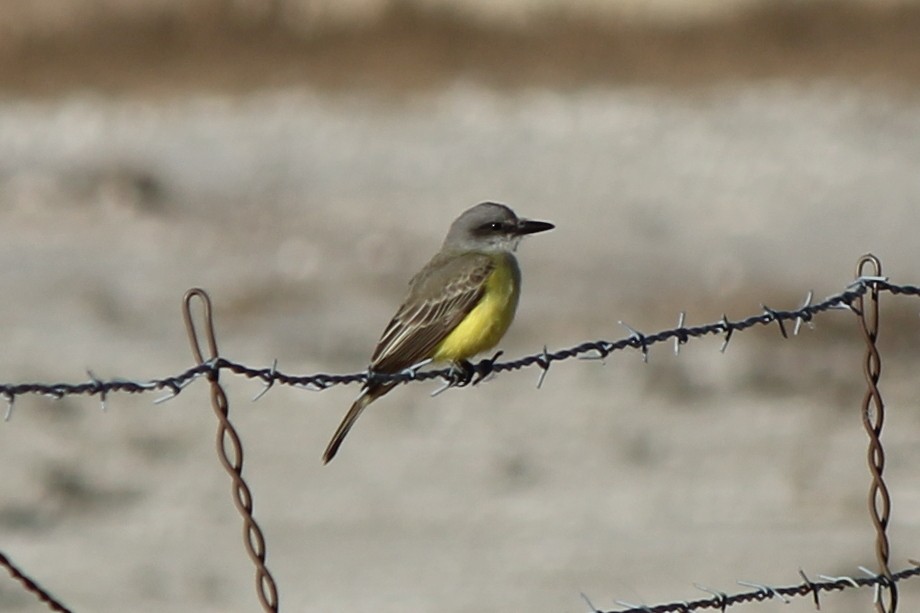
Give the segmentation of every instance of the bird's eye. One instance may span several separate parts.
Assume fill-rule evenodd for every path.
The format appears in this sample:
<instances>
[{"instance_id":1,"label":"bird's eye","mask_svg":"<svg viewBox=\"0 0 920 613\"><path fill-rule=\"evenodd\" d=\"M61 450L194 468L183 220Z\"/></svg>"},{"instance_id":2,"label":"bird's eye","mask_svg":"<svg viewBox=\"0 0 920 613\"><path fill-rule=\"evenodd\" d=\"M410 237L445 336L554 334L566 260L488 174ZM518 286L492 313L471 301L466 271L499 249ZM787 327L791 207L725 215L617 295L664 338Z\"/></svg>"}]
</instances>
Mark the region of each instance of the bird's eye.
<instances>
[{"instance_id":1,"label":"bird's eye","mask_svg":"<svg viewBox=\"0 0 920 613\"><path fill-rule=\"evenodd\" d=\"M500 231L502 228L502 224L499 222L494 222L487 224L487 229L491 231Z\"/></svg>"}]
</instances>

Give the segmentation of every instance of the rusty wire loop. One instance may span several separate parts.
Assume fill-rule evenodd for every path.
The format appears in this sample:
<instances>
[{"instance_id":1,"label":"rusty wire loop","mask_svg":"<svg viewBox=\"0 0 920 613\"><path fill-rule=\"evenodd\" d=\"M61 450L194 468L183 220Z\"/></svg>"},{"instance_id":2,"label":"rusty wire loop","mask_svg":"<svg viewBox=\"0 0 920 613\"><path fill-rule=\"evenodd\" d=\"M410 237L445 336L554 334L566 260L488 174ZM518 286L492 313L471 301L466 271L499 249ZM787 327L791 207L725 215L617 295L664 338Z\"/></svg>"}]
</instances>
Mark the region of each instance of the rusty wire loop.
<instances>
[{"instance_id":1,"label":"rusty wire loop","mask_svg":"<svg viewBox=\"0 0 920 613\"><path fill-rule=\"evenodd\" d=\"M278 612L278 597L276 584L266 565L266 548L263 534L253 515L253 504L251 492L243 476L243 449L238 434L229 419L229 401L219 381L220 370L214 366L207 374L210 385L212 407L219 421L216 443L218 456L223 466L233 481L233 500L244 521L243 540L249 556L256 568L256 593L264 611ZM219 356L216 342L210 298L204 290L193 288L186 293L183 300L183 315L194 359L201 365L205 364L197 331L193 319L191 303L194 298L198 298L204 306L205 333L209 352L209 363L216 364Z\"/></svg>"},{"instance_id":2,"label":"rusty wire loop","mask_svg":"<svg viewBox=\"0 0 920 613\"><path fill-rule=\"evenodd\" d=\"M866 345L863 369L867 386L861 407L861 414L864 427L869 437L868 464L872 478L868 499L871 520L876 530L876 555L879 572L887 581L879 584L880 591L874 605L878 613L896 613L898 601L897 584L892 580L889 565L889 540L887 534L891 505L888 489L883 478L885 459L884 449L881 442L881 435L885 415L883 399L878 385L881 373L881 359L877 345L879 329L879 297L878 280L883 279L881 264L876 256L868 254L861 257L857 263L856 276L869 284L868 296L860 295L853 304ZM866 274L866 268L871 268L871 273Z\"/></svg>"},{"instance_id":3,"label":"rusty wire loop","mask_svg":"<svg viewBox=\"0 0 920 613\"><path fill-rule=\"evenodd\" d=\"M47 605L50 610L62 613L71 613L71 610L61 603L46 590L18 568L6 555L0 552L0 566L5 567L11 576L22 584L25 590L35 595L39 600Z\"/></svg>"}]
</instances>

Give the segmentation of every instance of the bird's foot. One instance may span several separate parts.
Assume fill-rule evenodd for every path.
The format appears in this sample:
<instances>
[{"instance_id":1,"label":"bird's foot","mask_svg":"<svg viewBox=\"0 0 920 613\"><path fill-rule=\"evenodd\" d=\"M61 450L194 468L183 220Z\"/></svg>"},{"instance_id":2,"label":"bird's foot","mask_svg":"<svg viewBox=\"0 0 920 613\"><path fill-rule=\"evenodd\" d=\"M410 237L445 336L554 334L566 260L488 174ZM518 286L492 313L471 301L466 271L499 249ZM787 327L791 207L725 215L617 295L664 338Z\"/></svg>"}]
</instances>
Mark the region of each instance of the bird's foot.
<instances>
[{"instance_id":1,"label":"bird's foot","mask_svg":"<svg viewBox=\"0 0 920 613\"><path fill-rule=\"evenodd\" d=\"M436 396L453 387L463 387L473 382L474 377L477 373L476 367L472 363L467 360L459 360L450 362L448 371L445 376L445 380L441 387L432 392L431 397Z\"/></svg>"},{"instance_id":2,"label":"bird's foot","mask_svg":"<svg viewBox=\"0 0 920 613\"><path fill-rule=\"evenodd\" d=\"M470 382L474 385L476 385L491 378L495 372L495 365L500 356L503 354L503 351L498 351L490 358L484 359L474 366L470 365L474 370L476 375L475 379Z\"/></svg>"}]
</instances>

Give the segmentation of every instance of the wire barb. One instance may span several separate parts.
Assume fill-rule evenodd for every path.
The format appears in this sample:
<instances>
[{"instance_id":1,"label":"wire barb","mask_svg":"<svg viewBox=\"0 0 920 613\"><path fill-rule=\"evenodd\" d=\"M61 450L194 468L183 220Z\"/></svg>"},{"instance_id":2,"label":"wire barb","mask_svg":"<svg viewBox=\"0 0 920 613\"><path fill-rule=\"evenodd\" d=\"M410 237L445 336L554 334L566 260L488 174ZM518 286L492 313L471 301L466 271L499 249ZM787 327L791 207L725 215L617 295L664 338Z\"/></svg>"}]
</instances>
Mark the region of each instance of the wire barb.
<instances>
[{"instance_id":1,"label":"wire barb","mask_svg":"<svg viewBox=\"0 0 920 613\"><path fill-rule=\"evenodd\" d=\"M408 376L410 380L416 380L420 370L434 361L430 358L427 358L400 371ZM369 371L369 378L377 375Z\"/></svg>"},{"instance_id":2,"label":"wire barb","mask_svg":"<svg viewBox=\"0 0 920 613\"><path fill-rule=\"evenodd\" d=\"M578 355L578 359L586 361L600 361L604 363L609 353L613 350L613 346L610 343L600 342L594 344L586 350L596 352L596 355Z\"/></svg>"},{"instance_id":3,"label":"wire barb","mask_svg":"<svg viewBox=\"0 0 920 613\"><path fill-rule=\"evenodd\" d=\"M777 598L782 600L785 604L789 604L791 601L774 589L764 584L761 584L739 580L737 582L740 586L755 588L770 599Z\"/></svg>"},{"instance_id":4,"label":"wire barb","mask_svg":"<svg viewBox=\"0 0 920 613\"><path fill-rule=\"evenodd\" d=\"M645 605L640 605L632 604L628 602L620 600L616 600L615 604L626 607L634 611L638 611L644 613L653 613L652 609Z\"/></svg>"},{"instance_id":5,"label":"wire barb","mask_svg":"<svg viewBox=\"0 0 920 613\"><path fill-rule=\"evenodd\" d=\"M853 577L845 576L838 576L818 575L821 579L835 584L844 583L854 588L859 588L860 584Z\"/></svg>"},{"instance_id":6,"label":"wire barb","mask_svg":"<svg viewBox=\"0 0 920 613\"><path fill-rule=\"evenodd\" d=\"M726 611L728 604L728 594L724 592L711 589L694 582L693 586L702 591L712 594L715 598L715 605L723 613Z\"/></svg>"},{"instance_id":7,"label":"wire barb","mask_svg":"<svg viewBox=\"0 0 920 613\"><path fill-rule=\"evenodd\" d=\"M812 594L815 607L817 611L821 610L818 585L812 582L801 567L798 571L799 575L803 578L804 585L808 587L806 593L810 592Z\"/></svg>"},{"instance_id":8,"label":"wire barb","mask_svg":"<svg viewBox=\"0 0 920 613\"><path fill-rule=\"evenodd\" d=\"M684 328L686 316L686 311L681 311L678 318L677 327L675 328L674 345L674 353L676 357L680 352L680 346L688 342L689 336Z\"/></svg>"},{"instance_id":9,"label":"wire barb","mask_svg":"<svg viewBox=\"0 0 920 613\"><path fill-rule=\"evenodd\" d=\"M97 378L92 370L88 369L85 371L94 389L91 393L98 393L100 397L100 408L103 413L107 412L106 401L106 391L103 382Z\"/></svg>"},{"instance_id":10,"label":"wire barb","mask_svg":"<svg viewBox=\"0 0 920 613\"><path fill-rule=\"evenodd\" d=\"M538 379L536 387L537 389L541 389L551 364L552 358L548 352L547 346L544 344L542 354L537 359L537 363L541 370Z\"/></svg>"},{"instance_id":11,"label":"wire barb","mask_svg":"<svg viewBox=\"0 0 920 613\"><path fill-rule=\"evenodd\" d=\"M647 338L644 334L629 325L623 321L618 321L618 323L629 331L629 344L634 347L638 348L641 351L644 363L648 363L649 352Z\"/></svg>"},{"instance_id":12,"label":"wire barb","mask_svg":"<svg viewBox=\"0 0 920 613\"><path fill-rule=\"evenodd\" d=\"M164 383L169 390L167 394L158 398L154 399L153 404L157 405L162 404L178 396L181 391L198 377L196 377L181 381L170 380ZM213 360L204 364L211 366L213 365L214 361Z\"/></svg>"},{"instance_id":13,"label":"wire barb","mask_svg":"<svg viewBox=\"0 0 920 613\"><path fill-rule=\"evenodd\" d=\"M12 417L15 400L16 396L6 390L3 395L6 401L6 407L4 413L4 421L9 422Z\"/></svg>"},{"instance_id":14,"label":"wire barb","mask_svg":"<svg viewBox=\"0 0 920 613\"><path fill-rule=\"evenodd\" d=\"M810 313L806 315L802 313L808 309L812 302L814 291L809 290L804 301L797 310L798 315L795 320L793 336L798 336L803 323L807 323L810 328L813 328L812 320L812 316Z\"/></svg>"},{"instance_id":15,"label":"wire barb","mask_svg":"<svg viewBox=\"0 0 920 613\"><path fill-rule=\"evenodd\" d=\"M724 354L732 337L733 332L736 329L732 323L728 320L726 315L723 313L721 321L719 323L725 333L723 344L721 345L720 352Z\"/></svg>"},{"instance_id":16,"label":"wire barb","mask_svg":"<svg viewBox=\"0 0 920 613\"><path fill-rule=\"evenodd\" d=\"M764 322L767 323L775 321L778 325L782 336L785 340L789 338L784 324L782 319L777 312L765 305L761 305L764 313Z\"/></svg>"},{"instance_id":17,"label":"wire barb","mask_svg":"<svg viewBox=\"0 0 920 613\"><path fill-rule=\"evenodd\" d=\"M580 592L581 597L589 607L592 613L602 613L602 611L596 607L594 605L589 598L584 592Z\"/></svg>"},{"instance_id":18,"label":"wire barb","mask_svg":"<svg viewBox=\"0 0 920 613\"><path fill-rule=\"evenodd\" d=\"M262 398L273 386L276 381L274 377L277 372L278 361L276 357L273 361L272 365L263 381L263 387L250 401L255 402Z\"/></svg>"}]
</instances>

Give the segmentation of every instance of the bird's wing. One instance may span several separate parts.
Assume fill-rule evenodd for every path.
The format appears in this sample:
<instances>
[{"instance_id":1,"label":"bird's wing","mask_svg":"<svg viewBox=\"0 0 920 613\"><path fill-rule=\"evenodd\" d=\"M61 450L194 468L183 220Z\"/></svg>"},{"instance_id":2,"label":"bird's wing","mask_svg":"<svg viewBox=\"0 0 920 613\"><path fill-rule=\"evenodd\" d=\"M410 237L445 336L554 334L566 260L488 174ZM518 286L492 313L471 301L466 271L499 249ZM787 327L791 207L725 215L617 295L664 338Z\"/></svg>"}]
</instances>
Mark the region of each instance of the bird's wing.
<instances>
[{"instance_id":1,"label":"bird's wing","mask_svg":"<svg viewBox=\"0 0 920 613\"><path fill-rule=\"evenodd\" d=\"M437 346L466 316L477 305L485 290L485 283L496 265L490 256L482 254L470 253L442 259L436 257L410 282L410 291L405 301L384 331L371 360L371 370L378 372L396 372L412 366L430 357Z\"/></svg>"}]
</instances>

